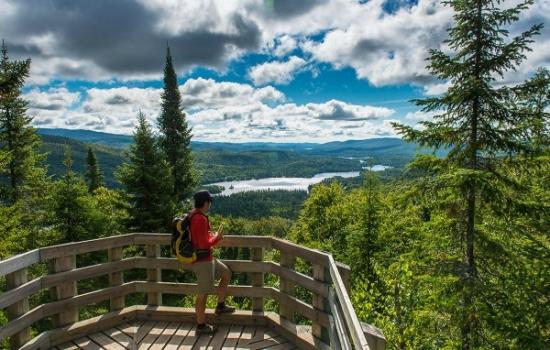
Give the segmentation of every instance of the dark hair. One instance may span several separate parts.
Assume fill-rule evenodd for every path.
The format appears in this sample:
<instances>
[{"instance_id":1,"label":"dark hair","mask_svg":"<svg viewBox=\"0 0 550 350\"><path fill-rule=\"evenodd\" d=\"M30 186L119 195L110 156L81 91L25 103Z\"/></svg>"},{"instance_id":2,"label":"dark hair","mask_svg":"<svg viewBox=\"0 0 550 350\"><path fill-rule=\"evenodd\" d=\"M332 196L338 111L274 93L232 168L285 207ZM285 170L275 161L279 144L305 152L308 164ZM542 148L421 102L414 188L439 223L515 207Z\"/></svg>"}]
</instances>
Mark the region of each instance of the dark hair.
<instances>
[{"instance_id":1,"label":"dark hair","mask_svg":"<svg viewBox=\"0 0 550 350\"><path fill-rule=\"evenodd\" d=\"M197 192L193 195L194 203L194 207L197 208L201 208L208 200L208 202L212 202L213 201L213 197L212 196L208 191L204 190L202 191Z\"/></svg>"}]
</instances>

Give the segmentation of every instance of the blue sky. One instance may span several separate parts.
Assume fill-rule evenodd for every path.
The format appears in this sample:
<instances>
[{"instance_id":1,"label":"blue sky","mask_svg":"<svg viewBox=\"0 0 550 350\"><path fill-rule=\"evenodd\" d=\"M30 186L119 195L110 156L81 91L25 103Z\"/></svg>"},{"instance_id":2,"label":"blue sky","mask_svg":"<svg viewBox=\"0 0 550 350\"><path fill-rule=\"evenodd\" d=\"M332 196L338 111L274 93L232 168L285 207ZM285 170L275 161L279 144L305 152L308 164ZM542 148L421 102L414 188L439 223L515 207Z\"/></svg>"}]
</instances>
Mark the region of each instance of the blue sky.
<instances>
[{"instance_id":1,"label":"blue sky","mask_svg":"<svg viewBox=\"0 0 550 350\"><path fill-rule=\"evenodd\" d=\"M110 1L0 0L0 36L6 40L11 58L32 58L31 73L24 90L36 126L86 129L116 133L131 134L139 110L143 111L154 127L160 108L160 95L166 44L170 45L179 79L184 108L196 140L233 142L258 141L291 142L314 142L394 136L391 121L414 124L431 116L420 112L410 100L440 93L446 89L445 82L432 80L425 68L429 48L440 48L452 21L452 11L437 1L381 0L359 1L337 0L227 0L223 1L129 0ZM528 77L538 67L549 66L550 54L546 48L550 43L550 32L545 28L518 70L504 75L503 83L514 84ZM522 14L521 21L510 29L514 35L534 23L547 22L550 12L549 0L537 0L531 9Z\"/></svg>"}]
</instances>

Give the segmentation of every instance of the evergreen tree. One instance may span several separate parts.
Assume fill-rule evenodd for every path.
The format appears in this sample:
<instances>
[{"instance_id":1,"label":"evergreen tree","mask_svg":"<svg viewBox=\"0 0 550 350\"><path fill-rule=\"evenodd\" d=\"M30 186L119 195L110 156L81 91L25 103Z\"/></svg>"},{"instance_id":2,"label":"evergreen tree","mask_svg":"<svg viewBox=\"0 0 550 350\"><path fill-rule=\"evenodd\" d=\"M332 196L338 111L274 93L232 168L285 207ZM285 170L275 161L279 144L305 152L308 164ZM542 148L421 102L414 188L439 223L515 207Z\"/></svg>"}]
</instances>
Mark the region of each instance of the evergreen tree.
<instances>
[{"instance_id":1,"label":"evergreen tree","mask_svg":"<svg viewBox=\"0 0 550 350\"><path fill-rule=\"evenodd\" d=\"M498 166L503 154L517 154L527 151L525 134L521 124L521 115L507 104L508 89L495 87L493 82L506 71L512 69L522 61L532 37L540 31L541 25L536 25L511 40L506 40L508 33L504 26L517 21L520 12L528 7L534 1L528 0L505 10L498 8L500 1L488 0L449 0L448 4L455 10L454 25L449 31L450 39L445 42L453 53L450 55L440 50L431 50L429 70L435 77L451 82L447 92L440 96L415 101L424 111L440 113L431 121L423 122L424 130L417 130L406 125L394 124L396 128L407 140L416 142L423 146L451 148L443 161L423 156L417 164L426 166L436 173L436 188L454 187L458 189L456 202L460 209L454 217L464 242L464 255L463 266L458 269L461 280L462 295L461 316L461 345L463 349L470 349L477 346L481 335L478 296L476 292L477 272L475 246L480 222L479 209L480 205L492 204L505 206L513 200L503 188L509 181L498 173Z\"/></svg>"},{"instance_id":2,"label":"evergreen tree","mask_svg":"<svg viewBox=\"0 0 550 350\"><path fill-rule=\"evenodd\" d=\"M550 71L546 68L540 68L534 76L523 84L514 88L516 94L519 101L519 106L520 112L524 113L527 123L526 123L530 133L530 138L537 153L548 149L550 145L550 113L547 111L550 106Z\"/></svg>"},{"instance_id":3,"label":"evergreen tree","mask_svg":"<svg viewBox=\"0 0 550 350\"><path fill-rule=\"evenodd\" d=\"M9 153L10 158L5 171L2 171L1 177L7 181L7 188L2 198L12 204L22 197L22 186L31 176L37 162L41 157L34 153L39 144L39 138L36 134L35 129L30 126L32 118L26 115L27 103L21 96L21 89L30 71L30 59L23 61L13 61L9 59L6 45L2 40L2 56L0 60L0 149Z\"/></svg>"},{"instance_id":4,"label":"evergreen tree","mask_svg":"<svg viewBox=\"0 0 550 350\"><path fill-rule=\"evenodd\" d=\"M87 165L86 176L88 188L89 193L93 193L97 189L102 186L104 186L104 179L101 173L97 159L94 152L91 147L88 147L87 160Z\"/></svg>"},{"instance_id":5,"label":"evergreen tree","mask_svg":"<svg viewBox=\"0 0 550 350\"><path fill-rule=\"evenodd\" d=\"M167 228L174 213L174 198L172 194L173 184L169 166L161 155L154 138L151 128L141 111L138 115L138 124L133 137L134 141L129 150L127 157L128 161L123 164L117 171L116 176L125 188L131 206L129 210L130 216L130 225L132 229L147 232L162 230Z\"/></svg>"},{"instance_id":6,"label":"evergreen tree","mask_svg":"<svg viewBox=\"0 0 550 350\"><path fill-rule=\"evenodd\" d=\"M99 214L96 207L93 197L88 193L87 187L83 180L72 170L73 163L70 145L66 145L64 163L66 170L64 177L57 182L55 187L53 199L54 213L53 222L54 226L61 235L62 242L73 242L88 239L96 238L99 234L95 230L100 222Z\"/></svg>"},{"instance_id":7,"label":"evergreen tree","mask_svg":"<svg viewBox=\"0 0 550 350\"><path fill-rule=\"evenodd\" d=\"M161 133L160 142L164 155L170 166L173 179L173 188L172 192L178 201L182 201L190 197L196 184L196 180L193 168L193 160L191 152L190 144L192 136L191 129L188 125L185 114L182 110L181 101L181 96L178 88L177 77L172 63L172 59L169 47L167 47L166 62L164 70L164 89L162 95L162 110L158 120L159 128Z\"/></svg>"}]
</instances>

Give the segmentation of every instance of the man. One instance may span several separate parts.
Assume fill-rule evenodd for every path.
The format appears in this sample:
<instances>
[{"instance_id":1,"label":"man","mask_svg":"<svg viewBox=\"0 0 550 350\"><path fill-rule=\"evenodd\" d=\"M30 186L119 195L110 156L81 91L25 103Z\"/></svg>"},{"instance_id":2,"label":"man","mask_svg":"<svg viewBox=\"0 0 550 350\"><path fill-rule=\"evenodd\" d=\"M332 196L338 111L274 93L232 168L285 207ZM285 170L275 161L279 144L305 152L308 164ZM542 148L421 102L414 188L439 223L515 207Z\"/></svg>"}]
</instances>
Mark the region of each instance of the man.
<instances>
[{"instance_id":1,"label":"man","mask_svg":"<svg viewBox=\"0 0 550 350\"><path fill-rule=\"evenodd\" d=\"M218 302L215 312L217 315L234 312L235 308L225 305L225 300L227 292L227 288L231 277L231 272L227 266L212 256L212 249L223 237L223 232L221 228L215 233L211 232L209 222L206 213L209 209L212 203L213 199L211 195L208 191L199 191L193 195L195 209L191 212L190 227L192 241L195 249L199 253L194 266L197 277L198 291L196 302L197 332L201 334L210 334L214 333L214 327L205 323L205 311L208 292L213 285L215 280L220 279L217 291L218 298Z\"/></svg>"}]
</instances>

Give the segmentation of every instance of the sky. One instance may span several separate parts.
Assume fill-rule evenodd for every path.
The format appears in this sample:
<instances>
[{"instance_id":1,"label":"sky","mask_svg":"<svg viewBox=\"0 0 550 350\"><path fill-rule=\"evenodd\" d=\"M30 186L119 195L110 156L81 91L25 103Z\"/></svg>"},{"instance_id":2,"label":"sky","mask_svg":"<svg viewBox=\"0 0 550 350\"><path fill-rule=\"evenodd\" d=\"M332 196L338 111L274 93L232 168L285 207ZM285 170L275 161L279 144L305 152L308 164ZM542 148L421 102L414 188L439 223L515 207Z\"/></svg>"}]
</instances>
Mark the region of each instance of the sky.
<instances>
[{"instance_id":1,"label":"sky","mask_svg":"<svg viewBox=\"0 0 550 350\"><path fill-rule=\"evenodd\" d=\"M0 38L5 39L10 59L32 58L31 71L23 90L35 127L84 129L121 134L131 134L141 109L155 130L159 112L166 47L170 46L182 97L182 107L192 128L194 140L233 142L263 141L268 142L322 142L397 136L391 126L393 120L412 125L431 116L420 111L410 100L443 93L448 85L431 77L426 68L429 49L446 49L443 44L453 20L451 9L438 1L424 0L376 0L362 1L340 0L116 0L0 0ZM515 84L531 76L538 67L550 67L550 29L547 24L531 47L526 59L517 70L506 74L498 83ZM513 36L537 23L550 23L550 0L536 1L509 30ZM517 0L509 0L502 6L507 6Z\"/></svg>"}]
</instances>

